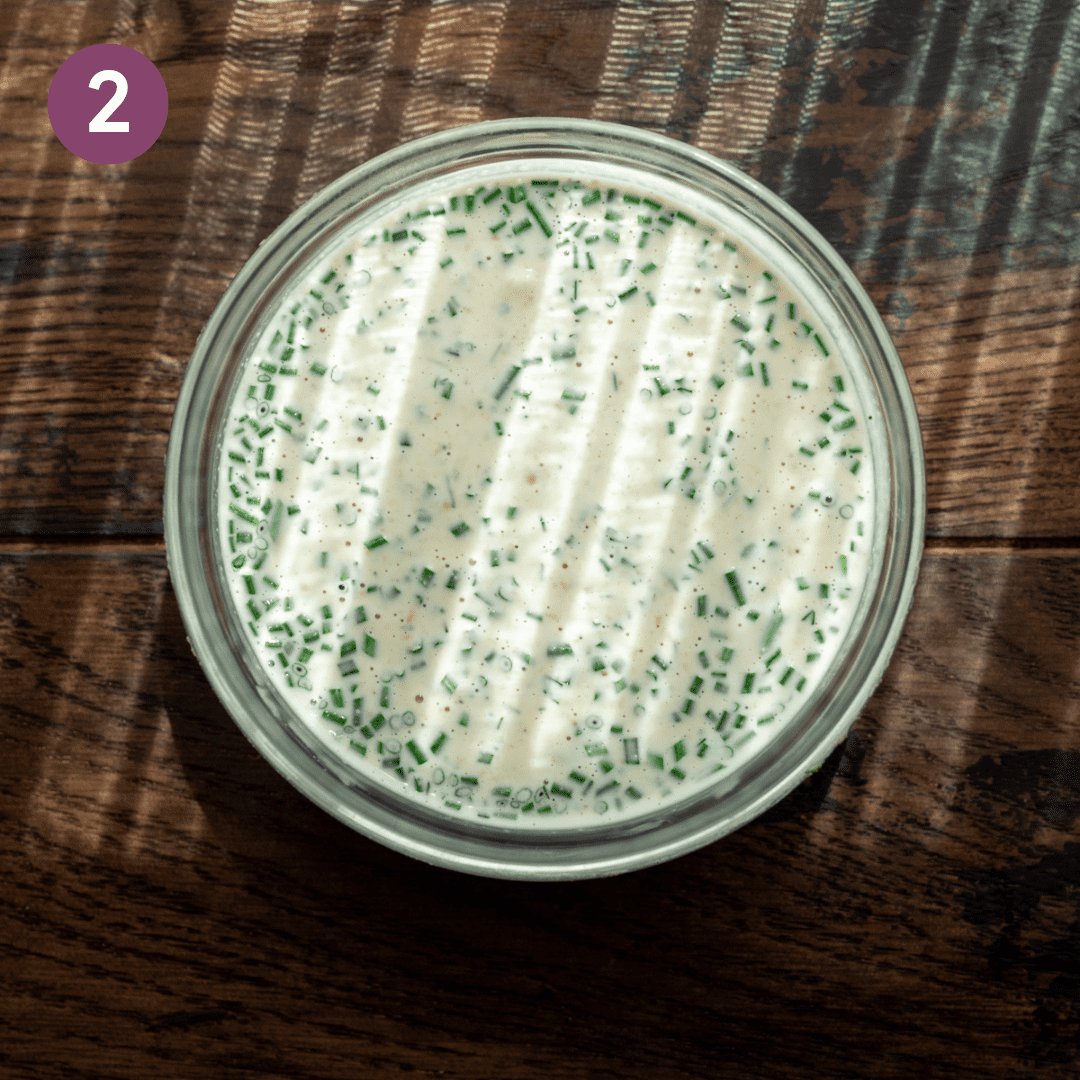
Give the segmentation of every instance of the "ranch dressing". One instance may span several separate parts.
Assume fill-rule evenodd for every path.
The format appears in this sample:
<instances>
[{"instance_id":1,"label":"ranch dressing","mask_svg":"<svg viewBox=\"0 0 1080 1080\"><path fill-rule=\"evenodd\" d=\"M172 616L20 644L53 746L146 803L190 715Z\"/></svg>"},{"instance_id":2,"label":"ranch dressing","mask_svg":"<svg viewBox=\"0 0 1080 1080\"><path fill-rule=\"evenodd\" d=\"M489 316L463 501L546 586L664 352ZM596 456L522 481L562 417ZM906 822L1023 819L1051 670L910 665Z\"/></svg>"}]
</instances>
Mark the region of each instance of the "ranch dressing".
<instances>
[{"instance_id":1,"label":"ranch dressing","mask_svg":"<svg viewBox=\"0 0 1080 1080\"><path fill-rule=\"evenodd\" d=\"M578 172L562 176L517 175L507 166L446 191L425 193L364 224L315 264L270 317L235 394L220 455L219 526L230 589L253 646L279 693L334 752L361 773L435 809L513 827L587 824L603 814L637 814L691 793L761 752L817 686L849 629L870 565L873 489L865 415L838 350L803 299L743 241L687 204Z\"/></svg>"}]
</instances>

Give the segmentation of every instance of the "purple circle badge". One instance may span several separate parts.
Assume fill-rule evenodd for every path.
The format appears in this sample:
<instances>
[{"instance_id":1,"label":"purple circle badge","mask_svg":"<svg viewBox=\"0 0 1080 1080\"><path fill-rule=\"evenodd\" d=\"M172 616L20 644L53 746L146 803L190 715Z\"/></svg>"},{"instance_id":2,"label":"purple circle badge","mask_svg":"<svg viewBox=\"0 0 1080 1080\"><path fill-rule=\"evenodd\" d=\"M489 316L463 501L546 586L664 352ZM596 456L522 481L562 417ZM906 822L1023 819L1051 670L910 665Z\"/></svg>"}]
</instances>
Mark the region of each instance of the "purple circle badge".
<instances>
[{"instance_id":1,"label":"purple circle badge","mask_svg":"<svg viewBox=\"0 0 1080 1080\"><path fill-rule=\"evenodd\" d=\"M168 111L168 93L163 78L153 62L136 50L118 44L101 44L82 49L71 56L59 68L50 85L48 101L49 118L54 132L65 147L79 158L98 164L115 164L129 161L145 152L158 138L164 126Z\"/></svg>"}]
</instances>

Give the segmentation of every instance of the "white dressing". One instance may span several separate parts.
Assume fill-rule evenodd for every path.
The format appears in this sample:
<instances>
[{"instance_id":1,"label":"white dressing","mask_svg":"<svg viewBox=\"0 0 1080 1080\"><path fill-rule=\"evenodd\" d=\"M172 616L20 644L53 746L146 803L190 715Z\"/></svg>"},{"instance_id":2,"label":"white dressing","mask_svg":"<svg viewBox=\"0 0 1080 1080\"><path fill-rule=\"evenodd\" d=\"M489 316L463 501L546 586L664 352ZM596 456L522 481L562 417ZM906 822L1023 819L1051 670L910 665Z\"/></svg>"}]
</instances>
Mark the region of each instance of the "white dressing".
<instances>
[{"instance_id":1,"label":"white dressing","mask_svg":"<svg viewBox=\"0 0 1080 1080\"><path fill-rule=\"evenodd\" d=\"M232 592L254 647L284 699L352 767L436 809L514 827L580 825L602 814L635 814L690 793L751 758L791 719L824 675L846 636L870 567L873 485L864 411L838 351L805 302L743 242L687 205L579 175L552 180L488 171L480 180L400 206L324 257L271 316L237 391L221 452L220 527Z\"/></svg>"}]
</instances>

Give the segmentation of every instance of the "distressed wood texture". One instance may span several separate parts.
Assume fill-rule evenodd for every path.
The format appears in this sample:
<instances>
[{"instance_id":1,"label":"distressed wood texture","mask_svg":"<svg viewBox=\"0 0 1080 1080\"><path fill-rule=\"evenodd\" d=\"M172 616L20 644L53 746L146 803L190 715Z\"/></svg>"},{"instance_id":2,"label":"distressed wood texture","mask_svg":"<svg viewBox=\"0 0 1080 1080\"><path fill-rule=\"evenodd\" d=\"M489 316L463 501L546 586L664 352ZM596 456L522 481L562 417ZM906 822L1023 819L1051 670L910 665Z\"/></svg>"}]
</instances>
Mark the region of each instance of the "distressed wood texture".
<instances>
[{"instance_id":1,"label":"distressed wood texture","mask_svg":"<svg viewBox=\"0 0 1080 1080\"><path fill-rule=\"evenodd\" d=\"M1061 537L1080 533L1080 424L1077 419L1080 126L1080 11L1075 4L987 5L966 14L957 3L756 2L745 3L413 2L112 2L21 0L0 12L0 135L4 140L0 233L0 535L160 533L162 466L172 408L194 340L230 279L273 227L324 184L371 156L421 134L480 119L548 113L625 121L682 139L734 161L802 210L855 268L889 323L914 388L931 464L929 531L940 536ZM170 118L159 144L128 166L98 166L76 160L51 136L45 106L51 74L74 48L108 39L140 47L157 62L170 88Z\"/></svg>"},{"instance_id":2,"label":"distressed wood texture","mask_svg":"<svg viewBox=\"0 0 1080 1080\"><path fill-rule=\"evenodd\" d=\"M360 838L305 802L247 744L207 688L189 651L161 554L7 555L0 563L0 631L4 636L4 778L0 796L0 941L4 942L0 1072L15 1078L77 1075L135 1080L148 1074L301 1077L419 1075L455 1077L717 1077L803 1078L1076 1076L1078 1008L1080 755L1074 742L1080 699L1080 564L1069 554L930 556L894 664L847 740L815 776L755 824L675 863L611 880L551 886L484 881L426 867Z\"/></svg>"},{"instance_id":3,"label":"distressed wood texture","mask_svg":"<svg viewBox=\"0 0 1080 1080\"><path fill-rule=\"evenodd\" d=\"M1080 1L665 0L6 0L0 7L0 1068L4 1080L392 1076L674 1080L1073 1079L1080 1074L1080 177ZM643 126L730 159L803 212L857 272L892 332L915 393L927 450L930 545L911 615L892 665L846 742L789 798L739 833L669 865L607 880L543 887L482 880L428 868L364 840L305 802L256 754L222 710L188 649L160 544L163 461L174 403L197 335L235 272L287 213L349 168L408 139L475 120L528 115L592 117ZM170 91L169 121L157 145L127 166L78 162L52 136L45 107L52 74L77 49L110 40L137 47L158 64Z\"/></svg>"}]
</instances>

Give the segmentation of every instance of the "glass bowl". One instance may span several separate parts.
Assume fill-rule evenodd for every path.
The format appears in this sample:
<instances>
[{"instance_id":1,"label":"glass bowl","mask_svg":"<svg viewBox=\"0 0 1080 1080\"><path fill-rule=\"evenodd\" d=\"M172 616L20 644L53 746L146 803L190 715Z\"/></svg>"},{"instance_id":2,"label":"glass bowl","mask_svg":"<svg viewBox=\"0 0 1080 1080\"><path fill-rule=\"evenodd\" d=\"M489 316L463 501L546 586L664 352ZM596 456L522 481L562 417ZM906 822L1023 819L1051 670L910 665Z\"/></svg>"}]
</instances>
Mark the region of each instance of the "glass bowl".
<instances>
[{"instance_id":1,"label":"glass bowl","mask_svg":"<svg viewBox=\"0 0 1080 1080\"><path fill-rule=\"evenodd\" d=\"M724 162L676 141L625 126L583 120L538 118L480 123L429 136L379 156L340 178L291 215L261 246L231 283L197 342L177 403L167 456L164 511L168 564L191 646L222 703L252 744L283 777L324 810L367 837L428 863L480 875L515 879L556 880L612 875L671 859L714 841L754 819L812 773L844 736L884 674L910 605L921 557L925 514L925 474L917 415L901 363L867 294L827 242L796 212L758 183ZM616 176L624 168L715 218L767 260L804 296L843 357L864 411L880 421L868 426L874 495L871 566L851 624L824 677L771 741L747 762L681 798L673 798L634 816L598 818L575 826L519 828L441 813L354 768L291 709L257 659L223 570L227 556L217 523L218 465L229 407L245 366L277 306L307 271L340 240L423 186L428 190L518 162L524 171L595 170L598 176Z\"/></svg>"}]
</instances>

